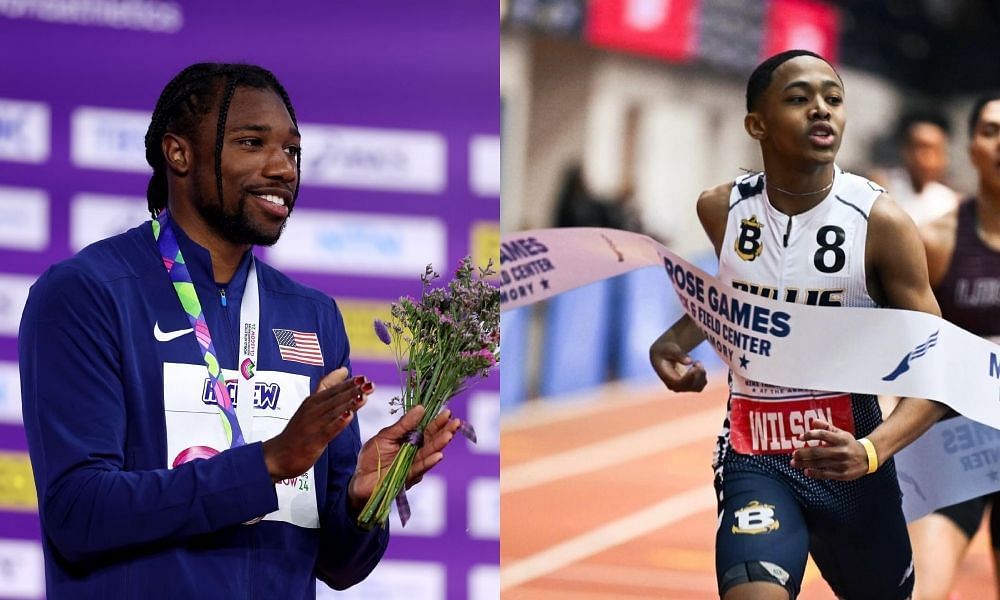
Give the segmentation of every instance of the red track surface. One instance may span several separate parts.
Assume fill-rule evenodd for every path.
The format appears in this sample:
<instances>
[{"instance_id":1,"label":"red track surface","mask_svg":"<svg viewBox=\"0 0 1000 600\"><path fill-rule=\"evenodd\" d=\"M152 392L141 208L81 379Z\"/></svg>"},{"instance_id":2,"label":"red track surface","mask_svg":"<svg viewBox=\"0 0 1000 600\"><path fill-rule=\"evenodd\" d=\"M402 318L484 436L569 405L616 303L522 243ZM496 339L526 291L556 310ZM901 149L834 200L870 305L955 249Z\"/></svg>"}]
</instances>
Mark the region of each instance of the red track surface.
<instances>
[{"instance_id":1,"label":"red track surface","mask_svg":"<svg viewBox=\"0 0 1000 600\"><path fill-rule=\"evenodd\" d=\"M726 388L716 385L699 394L676 395L657 387L630 388L612 385L584 397L532 403L516 413L505 415L501 429L501 587L503 600L625 600L646 598L696 600L717 598L714 571L714 535L716 520L710 463L713 444L724 413ZM996 597L986 536L980 532L963 564L961 578L951 600L969 600ZM834 596L810 560L800 598L804 600L834 600Z\"/></svg>"}]
</instances>

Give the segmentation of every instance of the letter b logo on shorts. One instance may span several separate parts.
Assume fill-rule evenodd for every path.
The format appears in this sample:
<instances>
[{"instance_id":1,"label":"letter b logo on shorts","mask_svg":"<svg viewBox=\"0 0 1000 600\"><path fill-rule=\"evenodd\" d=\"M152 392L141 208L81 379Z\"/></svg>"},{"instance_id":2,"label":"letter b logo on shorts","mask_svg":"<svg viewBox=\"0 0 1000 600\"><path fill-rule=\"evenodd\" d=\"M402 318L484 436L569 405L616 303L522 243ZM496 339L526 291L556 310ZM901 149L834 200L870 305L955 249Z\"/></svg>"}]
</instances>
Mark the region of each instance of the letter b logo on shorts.
<instances>
[{"instance_id":1,"label":"letter b logo on shorts","mask_svg":"<svg viewBox=\"0 0 1000 600\"><path fill-rule=\"evenodd\" d=\"M736 524L732 526L732 532L736 534L757 534L770 532L779 528L779 521L774 518L775 513L773 505L763 504L757 501L752 501L743 508L735 511Z\"/></svg>"},{"instance_id":2,"label":"letter b logo on shorts","mask_svg":"<svg viewBox=\"0 0 1000 600\"><path fill-rule=\"evenodd\" d=\"M757 220L756 215L752 215L750 219L742 219L738 236L735 245L735 251L740 258L745 261L754 261L761 253L762 249L761 234L763 225Z\"/></svg>"}]
</instances>

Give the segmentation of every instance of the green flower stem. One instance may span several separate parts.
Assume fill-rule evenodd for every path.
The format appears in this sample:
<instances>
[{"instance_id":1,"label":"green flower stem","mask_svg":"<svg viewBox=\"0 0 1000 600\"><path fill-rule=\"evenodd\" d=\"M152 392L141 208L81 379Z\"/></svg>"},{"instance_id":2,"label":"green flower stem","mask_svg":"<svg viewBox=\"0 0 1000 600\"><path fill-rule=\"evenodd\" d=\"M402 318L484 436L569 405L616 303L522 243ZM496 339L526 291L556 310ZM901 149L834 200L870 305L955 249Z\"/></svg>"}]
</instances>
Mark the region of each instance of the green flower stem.
<instances>
[{"instance_id":1,"label":"green flower stem","mask_svg":"<svg viewBox=\"0 0 1000 600\"><path fill-rule=\"evenodd\" d=\"M384 479L380 481L375 490L358 517L357 525L363 529L370 530L377 526L385 526L393 501L405 484L407 475L417 452L417 447L409 443L404 443L391 464Z\"/></svg>"}]
</instances>

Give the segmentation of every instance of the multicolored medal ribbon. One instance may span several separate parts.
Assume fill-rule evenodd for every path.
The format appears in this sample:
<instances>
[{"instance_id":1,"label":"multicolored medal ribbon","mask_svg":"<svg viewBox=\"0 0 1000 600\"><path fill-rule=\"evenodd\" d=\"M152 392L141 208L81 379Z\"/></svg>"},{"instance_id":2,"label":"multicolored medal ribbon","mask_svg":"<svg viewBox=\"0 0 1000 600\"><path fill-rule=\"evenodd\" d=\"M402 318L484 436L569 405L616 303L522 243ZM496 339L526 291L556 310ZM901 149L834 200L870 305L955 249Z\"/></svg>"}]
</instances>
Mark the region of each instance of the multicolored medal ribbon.
<instances>
[{"instance_id":1,"label":"multicolored medal ribbon","mask_svg":"<svg viewBox=\"0 0 1000 600\"><path fill-rule=\"evenodd\" d=\"M164 210L151 223L164 265L171 279L174 289L196 335L210 379L210 384L216 399L227 441L232 448L246 444L233 403L222 375L210 332L190 273L184 261L168 212ZM249 402L252 406L252 395Z\"/></svg>"}]
</instances>

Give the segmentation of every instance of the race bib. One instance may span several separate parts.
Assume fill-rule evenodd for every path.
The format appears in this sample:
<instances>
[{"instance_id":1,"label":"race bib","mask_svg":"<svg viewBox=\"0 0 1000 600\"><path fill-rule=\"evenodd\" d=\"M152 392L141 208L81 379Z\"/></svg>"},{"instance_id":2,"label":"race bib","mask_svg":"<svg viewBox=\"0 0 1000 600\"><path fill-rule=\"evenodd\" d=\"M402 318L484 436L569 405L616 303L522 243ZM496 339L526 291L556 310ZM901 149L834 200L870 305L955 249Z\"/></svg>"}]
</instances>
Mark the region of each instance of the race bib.
<instances>
[{"instance_id":1,"label":"race bib","mask_svg":"<svg viewBox=\"0 0 1000 600\"><path fill-rule=\"evenodd\" d=\"M820 419L853 434L855 430L850 394L846 394L790 400L767 400L753 399L733 394L730 417L730 436L732 447L740 454L788 454L807 445L814 446L821 444L817 440L802 442L799 437L810 429L813 420Z\"/></svg>"},{"instance_id":2,"label":"race bib","mask_svg":"<svg viewBox=\"0 0 1000 600\"><path fill-rule=\"evenodd\" d=\"M228 447L214 393L203 365L164 363L164 403L167 437L167 466L174 468L187 461L214 456ZM279 434L302 402L310 393L310 381L306 376L275 371L257 371L254 391L252 428L244 433L248 443L267 440ZM279 505L278 510L263 517L264 520L282 521L306 528L319 528L319 519L314 470L311 468L300 476L278 482L276 489ZM235 371L223 370L222 373L232 397L237 404L243 400L237 393L237 375Z\"/></svg>"}]
</instances>

